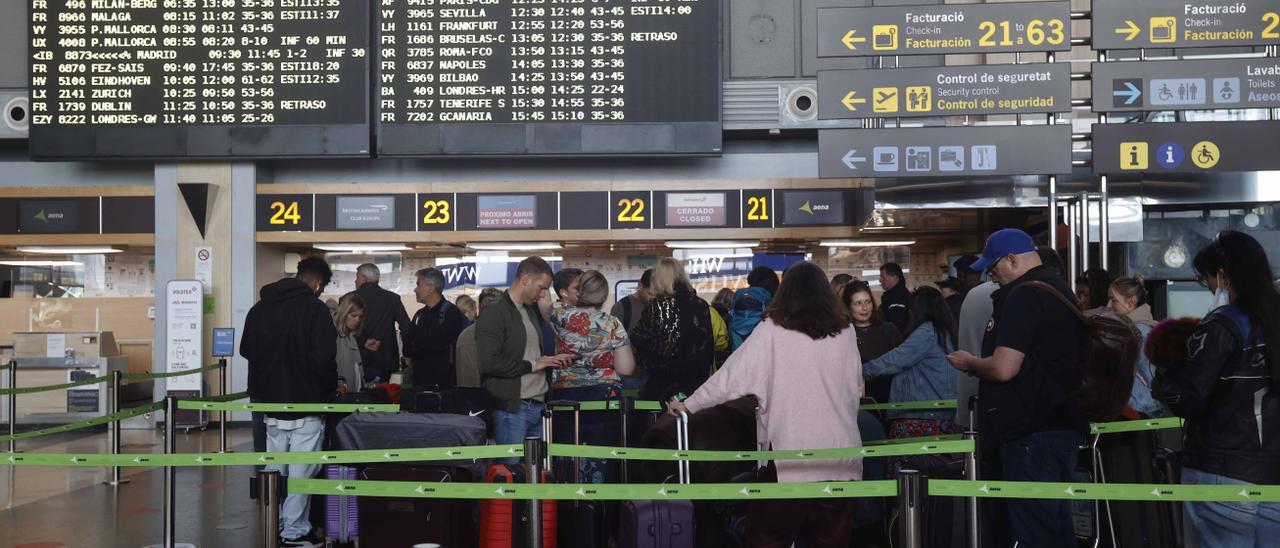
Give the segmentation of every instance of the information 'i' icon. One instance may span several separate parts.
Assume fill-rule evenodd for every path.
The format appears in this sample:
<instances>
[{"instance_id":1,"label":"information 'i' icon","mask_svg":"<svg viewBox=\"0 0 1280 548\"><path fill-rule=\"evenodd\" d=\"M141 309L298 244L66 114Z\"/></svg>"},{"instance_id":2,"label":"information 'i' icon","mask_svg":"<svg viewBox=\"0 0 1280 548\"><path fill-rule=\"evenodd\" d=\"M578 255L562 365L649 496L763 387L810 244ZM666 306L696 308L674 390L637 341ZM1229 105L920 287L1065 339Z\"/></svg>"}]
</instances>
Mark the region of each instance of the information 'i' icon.
<instances>
[{"instance_id":1,"label":"information 'i' icon","mask_svg":"<svg viewBox=\"0 0 1280 548\"><path fill-rule=\"evenodd\" d=\"M1148 153L1149 155L1148 143L1144 142L1122 142L1120 146L1120 161L1121 169L1126 170L1144 170L1148 168Z\"/></svg>"},{"instance_id":2,"label":"information 'i' icon","mask_svg":"<svg viewBox=\"0 0 1280 548\"><path fill-rule=\"evenodd\" d=\"M1175 169L1181 166L1185 158L1185 154L1183 148L1175 142L1165 142L1157 147L1156 158L1157 163L1162 167L1166 169Z\"/></svg>"}]
</instances>

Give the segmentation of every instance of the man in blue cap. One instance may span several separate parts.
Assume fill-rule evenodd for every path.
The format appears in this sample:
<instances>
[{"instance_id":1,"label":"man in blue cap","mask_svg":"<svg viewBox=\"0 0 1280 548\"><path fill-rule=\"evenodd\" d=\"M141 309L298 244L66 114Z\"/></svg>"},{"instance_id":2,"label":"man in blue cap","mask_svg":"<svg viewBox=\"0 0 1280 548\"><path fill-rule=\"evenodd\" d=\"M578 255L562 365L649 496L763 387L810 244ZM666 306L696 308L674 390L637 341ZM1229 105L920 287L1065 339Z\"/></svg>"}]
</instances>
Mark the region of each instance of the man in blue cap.
<instances>
[{"instance_id":1,"label":"man in blue cap","mask_svg":"<svg viewBox=\"0 0 1280 548\"><path fill-rule=\"evenodd\" d=\"M1043 282L1065 296L1072 292L1062 277L1043 264L1030 235L1019 229L1005 229L992 233L980 258L971 266L976 270L985 270L1000 287L992 296L994 308L983 342L983 359L961 350L948 356L953 366L980 379L978 407L985 478L998 478L1008 481L1068 482L1076 465L1078 449L1088 425L1086 415L1070 401L1069 395L1081 386L1080 353L1080 327L1073 312L1045 287L1021 287L1031 282ZM1018 545L1045 548L1076 546L1069 501L1010 499L1005 510L996 509L991 515L997 521L992 528L997 545Z\"/></svg>"}]
</instances>

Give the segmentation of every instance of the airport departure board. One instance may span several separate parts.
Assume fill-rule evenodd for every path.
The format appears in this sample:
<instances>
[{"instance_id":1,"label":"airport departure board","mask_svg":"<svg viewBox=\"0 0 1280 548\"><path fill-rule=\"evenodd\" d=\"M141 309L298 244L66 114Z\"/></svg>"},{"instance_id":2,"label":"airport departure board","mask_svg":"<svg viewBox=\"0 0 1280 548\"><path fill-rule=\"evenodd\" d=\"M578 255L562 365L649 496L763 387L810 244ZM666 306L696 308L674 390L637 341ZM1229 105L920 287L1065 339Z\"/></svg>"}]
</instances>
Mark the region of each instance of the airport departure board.
<instances>
[{"instance_id":1,"label":"airport departure board","mask_svg":"<svg viewBox=\"0 0 1280 548\"><path fill-rule=\"evenodd\" d=\"M376 109L379 154L389 156L482 155L523 155L716 154L721 151L720 96L721 75L720 0L376 0Z\"/></svg>"},{"instance_id":2,"label":"airport departure board","mask_svg":"<svg viewBox=\"0 0 1280 548\"><path fill-rule=\"evenodd\" d=\"M29 2L32 112L29 149L34 158L253 158L370 155L369 99L371 11L378 0L23 0Z\"/></svg>"}]
</instances>

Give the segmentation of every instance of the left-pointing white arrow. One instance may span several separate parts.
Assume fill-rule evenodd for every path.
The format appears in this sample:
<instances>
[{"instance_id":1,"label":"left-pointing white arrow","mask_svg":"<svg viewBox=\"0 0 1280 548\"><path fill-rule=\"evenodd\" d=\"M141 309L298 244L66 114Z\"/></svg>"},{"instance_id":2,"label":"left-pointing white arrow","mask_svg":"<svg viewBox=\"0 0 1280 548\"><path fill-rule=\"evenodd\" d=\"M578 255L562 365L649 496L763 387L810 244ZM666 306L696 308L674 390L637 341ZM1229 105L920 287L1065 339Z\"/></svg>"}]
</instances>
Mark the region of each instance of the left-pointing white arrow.
<instances>
[{"instance_id":1,"label":"left-pointing white arrow","mask_svg":"<svg viewBox=\"0 0 1280 548\"><path fill-rule=\"evenodd\" d=\"M857 164L860 163L866 162L866 158L862 156L857 156L857 149L850 149L842 158L842 162L851 170L857 170Z\"/></svg>"}]
</instances>

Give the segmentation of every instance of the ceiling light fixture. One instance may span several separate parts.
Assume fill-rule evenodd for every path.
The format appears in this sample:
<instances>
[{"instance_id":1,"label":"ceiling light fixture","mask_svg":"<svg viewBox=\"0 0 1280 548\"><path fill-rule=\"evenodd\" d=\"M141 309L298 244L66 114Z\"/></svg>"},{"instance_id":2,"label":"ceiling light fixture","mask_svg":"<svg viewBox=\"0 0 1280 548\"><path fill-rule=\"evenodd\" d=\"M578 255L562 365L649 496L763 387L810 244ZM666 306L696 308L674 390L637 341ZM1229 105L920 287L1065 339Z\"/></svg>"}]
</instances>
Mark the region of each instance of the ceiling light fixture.
<instances>
[{"instance_id":1,"label":"ceiling light fixture","mask_svg":"<svg viewBox=\"0 0 1280 548\"><path fill-rule=\"evenodd\" d=\"M556 250L562 249L562 244L553 242L510 242L506 243L467 243L467 249L483 251L533 251Z\"/></svg>"},{"instance_id":2,"label":"ceiling light fixture","mask_svg":"<svg viewBox=\"0 0 1280 548\"><path fill-rule=\"evenodd\" d=\"M0 265L6 266L25 267L76 267L83 266L83 263L74 261L59 261L49 260L45 261L37 260L0 260Z\"/></svg>"},{"instance_id":3,"label":"ceiling light fixture","mask_svg":"<svg viewBox=\"0 0 1280 548\"><path fill-rule=\"evenodd\" d=\"M823 247L838 247L857 248L880 247L893 247L914 245L917 242L913 240L893 241L833 241L821 241L819 245Z\"/></svg>"},{"instance_id":4,"label":"ceiling light fixture","mask_svg":"<svg viewBox=\"0 0 1280 548\"><path fill-rule=\"evenodd\" d=\"M390 254L390 252L407 251L411 251L411 248L401 243L316 243L313 247L320 251L339 252L347 252L347 254Z\"/></svg>"},{"instance_id":5,"label":"ceiling light fixture","mask_svg":"<svg viewBox=\"0 0 1280 548\"><path fill-rule=\"evenodd\" d=\"M109 246L20 246L16 248L19 253L36 254L79 255L110 254L119 253L123 251Z\"/></svg>"},{"instance_id":6,"label":"ceiling light fixture","mask_svg":"<svg viewBox=\"0 0 1280 548\"><path fill-rule=\"evenodd\" d=\"M759 247L761 243L757 240L727 240L723 241L669 241L665 242L666 247L672 249L728 249L751 248Z\"/></svg>"}]
</instances>

